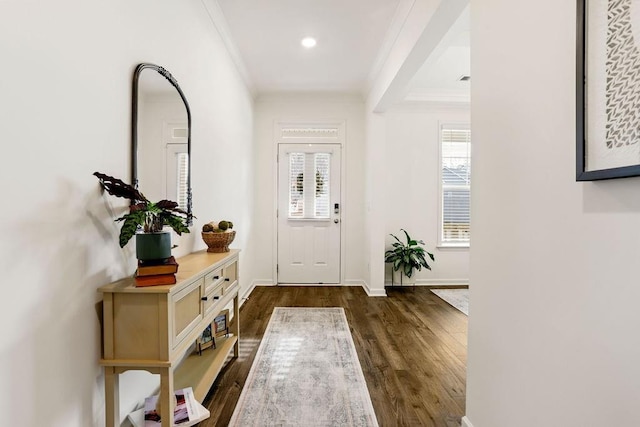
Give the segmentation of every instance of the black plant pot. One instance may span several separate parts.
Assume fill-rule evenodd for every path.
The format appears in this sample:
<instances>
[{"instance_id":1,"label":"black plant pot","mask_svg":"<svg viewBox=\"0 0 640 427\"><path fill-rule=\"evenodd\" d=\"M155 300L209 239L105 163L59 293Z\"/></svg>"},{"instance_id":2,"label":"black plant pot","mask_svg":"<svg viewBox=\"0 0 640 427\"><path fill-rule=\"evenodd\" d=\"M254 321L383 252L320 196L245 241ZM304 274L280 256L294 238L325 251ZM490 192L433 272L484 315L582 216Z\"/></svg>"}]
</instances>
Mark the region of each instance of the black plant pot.
<instances>
[{"instance_id":1,"label":"black plant pot","mask_svg":"<svg viewBox=\"0 0 640 427\"><path fill-rule=\"evenodd\" d=\"M144 261L156 260L169 258L171 255L171 235L169 231L162 231L164 232L152 233L140 233L136 234L136 255L139 260Z\"/></svg>"}]
</instances>

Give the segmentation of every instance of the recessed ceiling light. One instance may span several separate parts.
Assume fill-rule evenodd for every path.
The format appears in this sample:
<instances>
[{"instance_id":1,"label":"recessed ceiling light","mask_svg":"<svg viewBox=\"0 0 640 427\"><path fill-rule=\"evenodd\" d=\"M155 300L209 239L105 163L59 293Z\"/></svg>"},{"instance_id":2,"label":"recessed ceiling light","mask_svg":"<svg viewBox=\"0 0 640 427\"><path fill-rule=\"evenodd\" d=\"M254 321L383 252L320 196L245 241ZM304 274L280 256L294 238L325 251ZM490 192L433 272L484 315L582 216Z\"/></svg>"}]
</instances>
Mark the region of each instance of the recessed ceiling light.
<instances>
[{"instance_id":1,"label":"recessed ceiling light","mask_svg":"<svg viewBox=\"0 0 640 427\"><path fill-rule=\"evenodd\" d=\"M316 46L317 42L315 38L311 37L306 37L301 40L302 47L303 46L306 48L311 48L315 46Z\"/></svg>"}]
</instances>

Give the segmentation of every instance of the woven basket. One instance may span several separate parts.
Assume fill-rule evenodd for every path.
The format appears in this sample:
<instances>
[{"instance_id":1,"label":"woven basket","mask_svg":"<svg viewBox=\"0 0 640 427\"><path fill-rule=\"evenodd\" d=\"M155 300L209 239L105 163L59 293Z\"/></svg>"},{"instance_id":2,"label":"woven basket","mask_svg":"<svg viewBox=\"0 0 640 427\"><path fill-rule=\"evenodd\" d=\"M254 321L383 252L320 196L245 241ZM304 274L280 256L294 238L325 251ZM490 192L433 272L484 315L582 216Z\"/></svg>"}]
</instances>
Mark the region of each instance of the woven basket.
<instances>
[{"instance_id":1,"label":"woven basket","mask_svg":"<svg viewBox=\"0 0 640 427\"><path fill-rule=\"evenodd\" d=\"M231 231L221 232L201 232L203 240L208 246L207 252L219 253L224 252L229 252L229 245L231 244L235 237L236 232L232 230Z\"/></svg>"}]
</instances>

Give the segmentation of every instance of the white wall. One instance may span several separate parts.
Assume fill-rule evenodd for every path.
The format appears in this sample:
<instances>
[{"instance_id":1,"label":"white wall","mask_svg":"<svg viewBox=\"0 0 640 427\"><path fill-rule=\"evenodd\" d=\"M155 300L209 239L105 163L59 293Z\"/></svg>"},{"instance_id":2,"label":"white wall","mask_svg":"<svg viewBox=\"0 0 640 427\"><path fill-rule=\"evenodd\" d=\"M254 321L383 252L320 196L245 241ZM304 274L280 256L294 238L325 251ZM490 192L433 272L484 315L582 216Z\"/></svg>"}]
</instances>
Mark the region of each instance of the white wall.
<instances>
[{"instance_id":1,"label":"white wall","mask_svg":"<svg viewBox=\"0 0 640 427\"><path fill-rule=\"evenodd\" d=\"M300 122L346 121L346 140L343 146L343 160L346 166L342 186L344 205L342 211L342 233L345 234L343 251L345 264L342 284L361 284L364 276L364 254L362 248L364 229L362 220L364 213L364 104L359 96L345 94L340 95L304 93L306 94L263 95L255 101L255 126L256 148L254 161L256 165L255 184L257 189L254 208L255 246L260 255L255 261L255 276L257 284L269 284L275 282L274 264L276 257L274 251L275 231L274 227L276 191L275 184L276 165L275 160L274 124L280 121L289 122Z\"/></svg>"},{"instance_id":2,"label":"white wall","mask_svg":"<svg viewBox=\"0 0 640 427\"><path fill-rule=\"evenodd\" d=\"M452 107L443 104L439 106L398 106L385 114L387 138L386 145L386 188L384 205L386 209L386 237L387 249L395 241L389 234L394 234L404 241L405 237L400 228L406 229L412 238L420 239L425 242L425 249L434 254L436 262L430 263L432 270L423 269L415 274L417 284L443 285L450 284L464 284L468 283L469 265L469 248L437 248L439 228L440 191L439 129L441 124L470 123L468 106ZM391 265L387 263L385 279L387 283L391 282Z\"/></svg>"},{"instance_id":3,"label":"white wall","mask_svg":"<svg viewBox=\"0 0 640 427\"><path fill-rule=\"evenodd\" d=\"M93 171L102 171L129 181L131 77L137 62L152 62L165 66L179 80L193 111L193 167L194 213L198 218L192 234L180 240L176 256L204 246L198 235L200 224L218 216L231 217L238 226L237 248L248 246L251 224L249 200L252 192L252 102L200 1L141 0L133 2L121 0L100 3L69 0L34 2L11 0L0 2L0 52L2 56L0 119L5 161L0 171L4 204L0 217L0 266L3 273L3 297L0 306L0 411L22 426L99 426L104 424L103 375L98 363L101 352L96 287L134 272L134 244L120 250L117 238L119 227L112 220L125 210L122 202L101 193ZM122 381L123 411L148 391L149 383L132 374ZM251 277L250 268L242 268L242 286Z\"/></svg>"},{"instance_id":4,"label":"white wall","mask_svg":"<svg viewBox=\"0 0 640 427\"><path fill-rule=\"evenodd\" d=\"M492 0L471 5L473 169L471 279L467 405L467 416L474 427L536 427L637 426L640 397L640 342L638 338L640 292L638 266L640 247L640 178L631 178L600 182L575 183L575 2L508 0Z\"/></svg>"}]
</instances>

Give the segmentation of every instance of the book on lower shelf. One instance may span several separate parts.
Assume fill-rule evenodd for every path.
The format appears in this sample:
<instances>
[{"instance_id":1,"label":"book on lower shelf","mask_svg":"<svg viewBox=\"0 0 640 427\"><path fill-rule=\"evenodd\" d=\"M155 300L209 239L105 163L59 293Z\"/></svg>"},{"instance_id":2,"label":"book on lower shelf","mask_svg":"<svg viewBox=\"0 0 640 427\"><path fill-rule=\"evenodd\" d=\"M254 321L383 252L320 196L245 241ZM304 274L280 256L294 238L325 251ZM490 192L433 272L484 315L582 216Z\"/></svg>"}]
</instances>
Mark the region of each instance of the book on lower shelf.
<instances>
[{"instance_id":1,"label":"book on lower shelf","mask_svg":"<svg viewBox=\"0 0 640 427\"><path fill-rule=\"evenodd\" d=\"M175 398L174 421L173 425L179 427L188 427L194 425L210 416L210 412L196 400L191 386L183 389L175 390ZM146 397L144 407L137 410L128 415L129 422L135 427L161 427L160 406L158 403L158 395Z\"/></svg>"},{"instance_id":2,"label":"book on lower shelf","mask_svg":"<svg viewBox=\"0 0 640 427\"><path fill-rule=\"evenodd\" d=\"M165 259L146 261L138 260L138 266L136 274L136 277L169 274L173 274L177 273L179 265L173 256Z\"/></svg>"},{"instance_id":3,"label":"book on lower shelf","mask_svg":"<svg viewBox=\"0 0 640 427\"><path fill-rule=\"evenodd\" d=\"M178 281L175 274L159 274L161 275L137 276L134 279L136 287L155 286L162 285L169 285L174 284Z\"/></svg>"}]
</instances>

